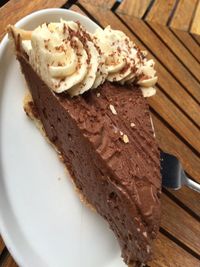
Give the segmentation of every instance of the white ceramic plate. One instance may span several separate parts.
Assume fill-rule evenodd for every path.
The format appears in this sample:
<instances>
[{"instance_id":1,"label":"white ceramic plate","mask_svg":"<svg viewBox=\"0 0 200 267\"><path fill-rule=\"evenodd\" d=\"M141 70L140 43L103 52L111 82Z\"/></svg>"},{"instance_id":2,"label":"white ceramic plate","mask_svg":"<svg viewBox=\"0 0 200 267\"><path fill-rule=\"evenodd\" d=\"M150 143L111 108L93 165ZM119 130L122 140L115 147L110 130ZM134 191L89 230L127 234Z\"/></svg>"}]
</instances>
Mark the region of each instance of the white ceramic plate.
<instances>
[{"instance_id":1,"label":"white ceramic plate","mask_svg":"<svg viewBox=\"0 0 200 267\"><path fill-rule=\"evenodd\" d=\"M22 104L25 87L23 78L6 36L0 46L0 231L9 250L19 265L23 267L119 267L125 266L120 256L120 250L116 240L108 225L101 217L84 206L80 201L72 186L69 175L65 171L63 166L52 147L47 143L33 124L24 113ZM79 20L90 31L94 31L97 25L84 16L71 11L56 9L46 9L32 14L19 21L16 25L26 29L32 29L44 22L57 21L61 18L69 20Z\"/></svg>"}]
</instances>

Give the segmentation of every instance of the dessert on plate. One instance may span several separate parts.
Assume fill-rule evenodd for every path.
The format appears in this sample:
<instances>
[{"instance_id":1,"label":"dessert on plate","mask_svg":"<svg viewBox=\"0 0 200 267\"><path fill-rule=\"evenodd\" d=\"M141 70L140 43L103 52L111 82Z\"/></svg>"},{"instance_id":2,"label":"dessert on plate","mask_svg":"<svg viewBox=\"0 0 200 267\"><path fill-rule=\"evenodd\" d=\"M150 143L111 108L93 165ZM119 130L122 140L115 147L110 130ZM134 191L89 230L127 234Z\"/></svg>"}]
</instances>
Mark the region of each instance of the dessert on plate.
<instances>
[{"instance_id":1,"label":"dessert on plate","mask_svg":"<svg viewBox=\"0 0 200 267\"><path fill-rule=\"evenodd\" d=\"M148 105L145 98L153 95L157 92L154 87L157 79L153 60L147 60L145 52L140 50L123 32L113 29L109 26L104 29L98 28L92 35L78 22L60 20L60 22L44 23L32 31L25 31L9 25L8 29L10 40L14 41L15 52L25 78L29 91L24 100L24 108L28 116L33 119L56 149L69 171L76 187L89 204L93 206L99 214L105 218L118 239L125 263L131 266L140 266L150 260L152 256L152 243L158 234L160 219L160 204L161 184L159 151L155 138Z\"/></svg>"}]
</instances>

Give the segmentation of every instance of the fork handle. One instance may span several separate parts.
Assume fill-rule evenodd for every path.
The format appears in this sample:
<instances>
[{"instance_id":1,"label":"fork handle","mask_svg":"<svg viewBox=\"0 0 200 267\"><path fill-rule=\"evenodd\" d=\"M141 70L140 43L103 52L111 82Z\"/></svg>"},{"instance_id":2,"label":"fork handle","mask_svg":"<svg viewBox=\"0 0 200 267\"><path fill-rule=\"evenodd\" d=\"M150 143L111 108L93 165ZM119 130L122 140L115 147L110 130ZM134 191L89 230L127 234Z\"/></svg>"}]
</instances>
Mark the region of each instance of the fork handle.
<instances>
[{"instance_id":1,"label":"fork handle","mask_svg":"<svg viewBox=\"0 0 200 267\"><path fill-rule=\"evenodd\" d=\"M200 193L200 184L196 182L195 182L187 177L185 185L194 190Z\"/></svg>"}]
</instances>

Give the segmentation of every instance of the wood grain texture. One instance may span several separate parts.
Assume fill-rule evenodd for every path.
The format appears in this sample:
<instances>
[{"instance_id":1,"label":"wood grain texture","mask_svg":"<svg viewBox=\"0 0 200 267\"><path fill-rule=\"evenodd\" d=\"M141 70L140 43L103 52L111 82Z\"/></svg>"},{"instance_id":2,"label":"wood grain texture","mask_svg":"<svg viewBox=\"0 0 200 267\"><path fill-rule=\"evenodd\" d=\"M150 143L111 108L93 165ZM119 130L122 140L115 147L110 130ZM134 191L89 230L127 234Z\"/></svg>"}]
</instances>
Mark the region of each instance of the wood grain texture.
<instances>
[{"instance_id":1,"label":"wood grain texture","mask_svg":"<svg viewBox=\"0 0 200 267\"><path fill-rule=\"evenodd\" d=\"M1 266L2 267L19 267L16 263L13 258L9 253L4 260Z\"/></svg>"},{"instance_id":2,"label":"wood grain texture","mask_svg":"<svg viewBox=\"0 0 200 267\"><path fill-rule=\"evenodd\" d=\"M40 0L35 1L23 0L19 0L21 1L15 0L9 0L4 6L0 8L0 19L1 23L0 32L0 40L2 39L5 33L5 30L8 24L14 24L23 17L35 11L46 8L60 7L66 3L68 1L64 0L44 0L46 1Z\"/></svg>"},{"instance_id":3,"label":"wood grain texture","mask_svg":"<svg viewBox=\"0 0 200 267\"><path fill-rule=\"evenodd\" d=\"M5 245L1 236L0 237L0 256L2 252L5 246Z\"/></svg>"},{"instance_id":4,"label":"wood grain texture","mask_svg":"<svg viewBox=\"0 0 200 267\"><path fill-rule=\"evenodd\" d=\"M122 1L122 3L117 10L120 14L121 13L133 16L140 18L142 17L147 9L151 2L151 0L139 0L141 1L135 0L125 0L127 1Z\"/></svg>"},{"instance_id":5,"label":"wood grain texture","mask_svg":"<svg viewBox=\"0 0 200 267\"><path fill-rule=\"evenodd\" d=\"M200 140L198 140L199 133L199 129L181 112L179 108L178 108L165 96L161 90L157 89L157 91L156 95L148 99L148 101L151 107L158 112L159 112L160 116L176 130L189 144L199 151L200 151Z\"/></svg>"},{"instance_id":6,"label":"wood grain texture","mask_svg":"<svg viewBox=\"0 0 200 267\"><path fill-rule=\"evenodd\" d=\"M186 32L179 30L171 28L171 30L179 39L185 46L188 50L196 59L200 64L200 45L193 39L191 35Z\"/></svg>"},{"instance_id":7,"label":"wood grain texture","mask_svg":"<svg viewBox=\"0 0 200 267\"><path fill-rule=\"evenodd\" d=\"M194 34L192 34L192 36L196 42L200 45L200 35Z\"/></svg>"},{"instance_id":8,"label":"wood grain texture","mask_svg":"<svg viewBox=\"0 0 200 267\"><path fill-rule=\"evenodd\" d=\"M186 31L188 31L191 23L196 6L198 0L179 0L179 2L176 9L173 17L170 24L170 27L181 30Z\"/></svg>"},{"instance_id":9,"label":"wood grain texture","mask_svg":"<svg viewBox=\"0 0 200 267\"><path fill-rule=\"evenodd\" d=\"M180 159L182 164L183 164L184 168L189 175L193 177L198 181L200 182L200 158L184 143L168 128L165 125L155 114L152 114L152 117L155 129L156 137L159 145L162 150L172 154L176 156Z\"/></svg>"},{"instance_id":10,"label":"wood grain texture","mask_svg":"<svg viewBox=\"0 0 200 267\"><path fill-rule=\"evenodd\" d=\"M128 36L131 38L132 35L130 31L125 25L121 23L119 19L117 19L115 15L111 10L107 9L106 10L100 7L97 8L93 5L89 4L85 1L83 0L79 0L80 5L86 9L99 23L100 24L104 27L110 24L113 28L121 30Z\"/></svg>"},{"instance_id":11,"label":"wood grain texture","mask_svg":"<svg viewBox=\"0 0 200 267\"><path fill-rule=\"evenodd\" d=\"M174 6L176 2L176 0L169 0L165 1L161 0L155 0L154 4L153 5L146 18L146 20L152 21L153 22L160 23L165 25L167 22L169 18Z\"/></svg>"},{"instance_id":12,"label":"wood grain texture","mask_svg":"<svg viewBox=\"0 0 200 267\"><path fill-rule=\"evenodd\" d=\"M103 9L108 9L113 8L111 7L115 4L116 0L95 0L97 1L89 0L82 0L81 2L84 4L95 5L93 6L99 7ZM79 0L78 2L80 2Z\"/></svg>"},{"instance_id":13,"label":"wood grain texture","mask_svg":"<svg viewBox=\"0 0 200 267\"><path fill-rule=\"evenodd\" d=\"M169 189L168 191L175 197L180 200L181 200L181 202L197 215L199 218L200 216L200 197L198 192L194 191L189 188L185 186L184 186L179 190L175 190Z\"/></svg>"},{"instance_id":14,"label":"wood grain texture","mask_svg":"<svg viewBox=\"0 0 200 267\"><path fill-rule=\"evenodd\" d=\"M188 247L200 255L200 223L190 215L183 209L181 208L176 204L168 197L164 194L163 193L161 198L162 206L162 212L161 225L164 229L183 243Z\"/></svg>"},{"instance_id":15,"label":"wood grain texture","mask_svg":"<svg viewBox=\"0 0 200 267\"><path fill-rule=\"evenodd\" d=\"M122 15L120 16L124 18L123 19L138 37L142 40L152 53L156 55L159 60L165 67L167 69L174 75L179 82L181 84L197 99L200 104L200 84L196 80L190 73L181 63L176 57L170 50L148 26L145 22L139 19L135 18L126 15ZM140 29L140 31L137 30Z\"/></svg>"},{"instance_id":16,"label":"wood grain texture","mask_svg":"<svg viewBox=\"0 0 200 267\"><path fill-rule=\"evenodd\" d=\"M82 9L81 9L75 4L71 6L70 10L77 12L83 15L87 16Z\"/></svg>"},{"instance_id":17,"label":"wood grain texture","mask_svg":"<svg viewBox=\"0 0 200 267\"><path fill-rule=\"evenodd\" d=\"M181 63L187 68L198 81L200 81L200 65L199 63L191 54L185 47L176 37L170 30L168 27L155 23L149 22L150 27L152 28L164 43L165 45L169 47L172 52L176 55Z\"/></svg>"},{"instance_id":18,"label":"wood grain texture","mask_svg":"<svg viewBox=\"0 0 200 267\"><path fill-rule=\"evenodd\" d=\"M160 64L149 52L149 57L153 58L156 64L156 67L159 79L158 80L158 84L169 98L171 98L178 107L183 110L186 115L190 118L190 120L194 121L196 125L200 126L200 119L198 109L199 111L199 106L197 102L188 93L168 71L164 68L162 64ZM180 97L180 93L181 95L183 97Z\"/></svg>"},{"instance_id":19,"label":"wood grain texture","mask_svg":"<svg viewBox=\"0 0 200 267\"><path fill-rule=\"evenodd\" d=\"M200 0L195 11L194 19L193 20L190 31L192 32L190 33L199 34L200 34Z\"/></svg>"},{"instance_id":20,"label":"wood grain texture","mask_svg":"<svg viewBox=\"0 0 200 267\"><path fill-rule=\"evenodd\" d=\"M200 267L199 260L195 258L175 243L160 233L155 243L155 257L152 263L151 263L147 266L154 267Z\"/></svg>"}]
</instances>

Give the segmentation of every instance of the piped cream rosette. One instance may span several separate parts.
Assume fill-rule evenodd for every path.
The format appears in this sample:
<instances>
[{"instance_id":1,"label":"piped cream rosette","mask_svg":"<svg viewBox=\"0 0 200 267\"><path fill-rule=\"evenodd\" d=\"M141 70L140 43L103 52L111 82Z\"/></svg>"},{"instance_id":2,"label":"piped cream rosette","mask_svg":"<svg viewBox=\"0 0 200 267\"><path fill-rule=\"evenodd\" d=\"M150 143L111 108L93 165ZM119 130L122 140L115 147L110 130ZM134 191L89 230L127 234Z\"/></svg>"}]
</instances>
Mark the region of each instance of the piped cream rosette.
<instances>
[{"instance_id":1,"label":"piped cream rosette","mask_svg":"<svg viewBox=\"0 0 200 267\"><path fill-rule=\"evenodd\" d=\"M62 21L55 23L43 24L31 32L11 27L14 34L19 34L21 38L21 46L29 58L29 62L37 73L50 88L57 93L67 92L72 96L81 94L88 90L96 88L107 80L111 82L118 82L122 84L127 83L137 83L142 89L143 94L146 98L155 94L155 88L153 87L157 81L157 78L153 60L147 60L145 52L140 51L133 43L123 32L116 30L112 30L109 26L104 29L97 29L94 35L88 32L77 22L60 20Z\"/></svg>"},{"instance_id":2,"label":"piped cream rosette","mask_svg":"<svg viewBox=\"0 0 200 267\"><path fill-rule=\"evenodd\" d=\"M127 83L136 83L140 85L144 96L147 97L154 95L156 91L153 87L157 81L156 72L154 68L154 60L146 60L146 52L140 51L132 41L121 31L111 29L109 25L104 29L97 29L94 35L96 37L95 39L105 56L106 61L105 62L108 73L107 80L111 82L118 82L122 84Z\"/></svg>"}]
</instances>

